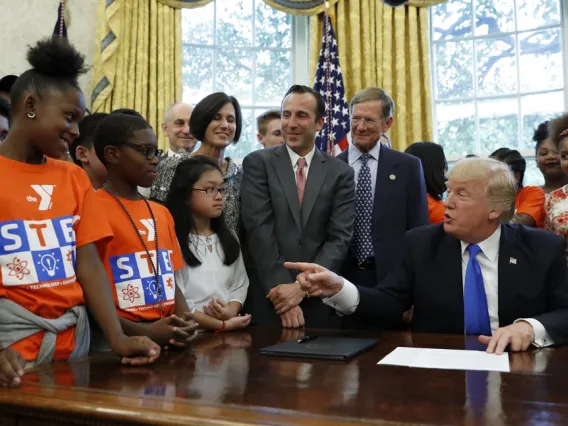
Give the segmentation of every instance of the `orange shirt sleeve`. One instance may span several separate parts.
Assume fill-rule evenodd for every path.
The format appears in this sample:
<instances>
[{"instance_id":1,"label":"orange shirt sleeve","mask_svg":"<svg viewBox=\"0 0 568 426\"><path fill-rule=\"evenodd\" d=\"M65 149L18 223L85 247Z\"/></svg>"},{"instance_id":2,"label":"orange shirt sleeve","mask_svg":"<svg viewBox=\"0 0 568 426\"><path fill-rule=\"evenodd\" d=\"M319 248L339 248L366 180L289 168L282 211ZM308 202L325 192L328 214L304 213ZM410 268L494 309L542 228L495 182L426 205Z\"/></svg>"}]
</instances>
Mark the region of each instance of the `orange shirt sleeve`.
<instances>
[{"instance_id":1,"label":"orange shirt sleeve","mask_svg":"<svg viewBox=\"0 0 568 426\"><path fill-rule=\"evenodd\" d=\"M428 203L429 217L429 224L435 224L442 223L444 220L445 208L442 201L434 199L429 193L427 196Z\"/></svg>"},{"instance_id":2,"label":"orange shirt sleeve","mask_svg":"<svg viewBox=\"0 0 568 426\"><path fill-rule=\"evenodd\" d=\"M516 214L528 214L534 219L537 227L542 229L544 218L544 213L545 195L542 189L536 186L528 186L522 188L518 193L515 200Z\"/></svg>"},{"instance_id":3,"label":"orange shirt sleeve","mask_svg":"<svg viewBox=\"0 0 568 426\"><path fill-rule=\"evenodd\" d=\"M111 239L113 236L112 230L106 216L105 212L100 203L96 198L95 192L87 175L80 167L75 166L72 172L72 174L76 184L75 189L77 193L78 206L74 216L77 218L76 229L76 244L78 248L88 244Z\"/></svg>"}]
</instances>

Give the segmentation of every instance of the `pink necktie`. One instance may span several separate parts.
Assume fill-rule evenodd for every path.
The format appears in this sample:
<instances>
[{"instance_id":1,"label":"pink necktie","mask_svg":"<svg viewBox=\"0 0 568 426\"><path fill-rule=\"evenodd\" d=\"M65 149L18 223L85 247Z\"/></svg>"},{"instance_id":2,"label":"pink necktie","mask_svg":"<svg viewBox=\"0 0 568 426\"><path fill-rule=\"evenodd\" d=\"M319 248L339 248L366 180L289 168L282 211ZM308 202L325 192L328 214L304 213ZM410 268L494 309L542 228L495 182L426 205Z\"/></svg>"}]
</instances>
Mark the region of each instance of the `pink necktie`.
<instances>
[{"instance_id":1,"label":"pink necktie","mask_svg":"<svg viewBox=\"0 0 568 426\"><path fill-rule=\"evenodd\" d=\"M301 207L304 195L306 182L306 178L304 170L306 165L306 161L305 158L299 158L297 162L296 178L296 182L299 202Z\"/></svg>"}]
</instances>

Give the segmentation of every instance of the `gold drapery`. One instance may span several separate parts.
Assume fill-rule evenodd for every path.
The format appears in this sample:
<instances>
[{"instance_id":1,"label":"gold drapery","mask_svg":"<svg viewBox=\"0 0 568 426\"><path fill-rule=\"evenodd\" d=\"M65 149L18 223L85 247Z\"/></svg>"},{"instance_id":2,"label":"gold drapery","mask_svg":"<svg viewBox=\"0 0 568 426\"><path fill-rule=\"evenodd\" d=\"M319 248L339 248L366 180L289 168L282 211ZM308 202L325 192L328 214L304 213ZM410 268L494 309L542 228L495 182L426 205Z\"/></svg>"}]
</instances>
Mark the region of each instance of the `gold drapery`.
<instances>
[{"instance_id":1,"label":"gold drapery","mask_svg":"<svg viewBox=\"0 0 568 426\"><path fill-rule=\"evenodd\" d=\"M346 94L349 101L356 92L367 87L381 87L393 97L396 106L394 122L390 132L393 147L398 150L403 150L413 142L421 140L432 140L432 117L428 25L428 8L411 6L392 8L376 0L342 0L330 9L333 27L336 35ZM321 46L323 26L323 15L310 17L310 75L314 76Z\"/></svg>"},{"instance_id":2,"label":"gold drapery","mask_svg":"<svg viewBox=\"0 0 568 426\"><path fill-rule=\"evenodd\" d=\"M325 0L263 0L265 3L273 8L292 15L312 15L324 12L325 8ZM339 2L344 0L329 0L330 7Z\"/></svg>"},{"instance_id":3,"label":"gold drapery","mask_svg":"<svg viewBox=\"0 0 568 426\"><path fill-rule=\"evenodd\" d=\"M171 7L176 8L196 8L205 6L215 0L158 0L158 2Z\"/></svg>"},{"instance_id":4,"label":"gold drapery","mask_svg":"<svg viewBox=\"0 0 568 426\"><path fill-rule=\"evenodd\" d=\"M325 0L262 0L268 5L276 9L292 15L312 15L324 12L325 8ZM195 8L207 5L215 0L157 0L161 3L176 8ZM444 2L448 0L409 0L408 5L415 7L426 7L436 5ZM343 0L329 0L330 7Z\"/></svg>"},{"instance_id":5,"label":"gold drapery","mask_svg":"<svg viewBox=\"0 0 568 426\"><path fill-rule=\"evenodd\" d=\"M156 0L139 1L135 0L100 0L99 3L93 76L93 87L91 99L91 108L93 112L108 112L120 108L131 108L141 113L156 131L160 148L166 148L166 142L160 126L168 104L181 100L182 84L181 11L163 4Z\"/></svg>"}]
</instances>

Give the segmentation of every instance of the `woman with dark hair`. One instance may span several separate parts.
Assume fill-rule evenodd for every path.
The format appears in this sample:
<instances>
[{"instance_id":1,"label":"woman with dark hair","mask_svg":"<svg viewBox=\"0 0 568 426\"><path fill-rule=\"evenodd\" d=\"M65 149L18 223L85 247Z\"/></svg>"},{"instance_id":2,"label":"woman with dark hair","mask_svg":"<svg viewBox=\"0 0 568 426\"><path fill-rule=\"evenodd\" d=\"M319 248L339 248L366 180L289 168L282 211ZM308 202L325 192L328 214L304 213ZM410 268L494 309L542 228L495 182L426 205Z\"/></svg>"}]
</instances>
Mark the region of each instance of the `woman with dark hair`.
<instances>
[{"instance_id":1,"label":"woman with dark hair","mask_svg":"<svg viewBox=\"0 0 568 426\"><path fill-rule=\"evenodd\" d=\"M545 229L563 237L566 245L566 254L568 258L568 184L548 194L545 205ZM568 112L548 122L549 139L555 144L560 156L561 166L564 172L568 175Z\"/></svg>"},{"instance_id":2,"label":"woman with dark hair","mask_svg":"<svg viewBox=\"0 0 568 426\"><path fill-rule=\"evenodd\" d=\"M548 128L549 120L539 124L533 135L533 140L535 143L536 158L537 166L543 175L545 182L541 187L546 195L568 184L568 175L565 174L561 166L559 153L556 144L549 136Z\"/></svg>"},{"instance_id":3,"label":"woman with dark hair","mask_svg":"<svg viewBox=\"0 0 568 426\"><path fill-rule=\"evenodd\" d=\"M179 283L190 307L193 308L193 318L204 328L218 330L228 330L247 326L250 322L250 315L239 316L247 294L249 280L245 269L238 238L234 232L226 226L224 215L224 199L225 185L220 168L214 160L203 156L183 160L177 167L170 188L166 204L174 219L176 233L186 265L180 270Z\"/></svg>"},{"instance_id":4,"label":"woman with dark hair","mask_svg":"<svg viewBox=\"0 0 568 426\"><path fill-rule=\"evenodd\" d=\"M242 117L240 105L234 97L221 92L217 92L207 96L196 105L191 115L190 122L190 131L201 144L192 156L204 155L216 162L224 177L226 195L224 213L227 226L238 234L240 230L240 192L242 177L242 169L230 157L224 157L225 149L231 144L236 144L239 140L242 128Z\"/></svg>"},{"instance_id":5,"label":"woman with dark hair","mask_svg":"<svg viewBox=\"0 0 568 426\"><path fill-rule=\"evenodd\" d=\"M410 145L405 152L418 158L421 160L426 184L429 214L429 224L443 223L444 219L445 208L442 201L443 194L446 190L446 174L448 167L443 148L442 146L431 142L417 142Z\"/></svg>"},{"instance_id":6,"label":"woman with dark hair","mask_svg":"<svg viewBox=\"0 0 568 426\"><path fill-rule=\"evenodd\" d=\"M0 143L0 180L6 183L0 196L0 231L4 238L0 251L0 386L19 386L26 362L32 365L84 356L89 353L90 337L86 305L104 333L113 351L123 357L123 363L141 364L153 361L160 353L159 347L146 337L128 337L124 334L115 310L109 282L97 252L96 242L111 240L113 234L99 205L87 174L73 163L58 160L68 152L70 146L79 135L78 127L85 113L85 100L76 79L85 72L84 57L65 40L58 38L49 38L39 42L28 51L27 58L31 68L18 77L11 90L12 108L11 127L6 139Z\"/></svg>"},{"instance_id":7,"label":"woman with dark hair","mask_svg":"<svg viewBox=\"0 0 568 426\"><path fill-rule=\"evenodd\" d=\"M490 155L490 157L498 160L508 165L515 178L517 185L517 194L515 200L515 214L511 222L531 227L542 228L544 219L544 211L545 195L542 189L537 186L524 186L523 184L526 167L526 161L522 156L519 151L506 148L499 148Z\"/></svg>"}]
</instances>

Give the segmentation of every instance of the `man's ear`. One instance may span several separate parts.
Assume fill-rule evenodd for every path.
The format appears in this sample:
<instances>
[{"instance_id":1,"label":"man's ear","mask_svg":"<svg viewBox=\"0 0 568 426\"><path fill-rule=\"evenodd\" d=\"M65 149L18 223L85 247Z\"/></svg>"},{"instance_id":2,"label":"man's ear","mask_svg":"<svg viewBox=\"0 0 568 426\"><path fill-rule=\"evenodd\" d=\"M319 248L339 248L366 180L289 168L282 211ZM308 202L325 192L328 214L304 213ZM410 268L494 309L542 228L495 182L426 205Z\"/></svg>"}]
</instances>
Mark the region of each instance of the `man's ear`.
<instances>
[{"instance_id":1,"label":"man's ear","mask_svg":"<svg viewBox=\"0 0 568 426\"><path fill-rule=\"evenodd\" d=\"M324 117L322 117L316 121L316 129L319 133L323 128L323 124L324 126L325 121Z\"/></svg>"},{"instance_id":2,"label":"man's ear","mask_svg":"<svg viewBox=\"0 0 568 426\"><path fill-rule=\"evenodd\" d=\"M393 119L391 116L390 118L386 120L385 124L386 128L384 132L382 133L387 133L390 129L393 123Z\"/></svg>"},{"instance_id":3,"label":"man's ear","mask_svg":"<svg viewBox=\"0 0 568 426\"><path fill-rule=\"evenodd\" d=\"M167 137L168 136L167 129L167 125L165 122L161 124L162 131L163 131L165 136Z\"/></svg>"},{"instance_id":4,"label":"man's ear","mask_svg":"<svg viewBox=\"0 0 568 426\"><path fill-rule=\"evenodd\" d=\"M105 146L104 153L105 162L109 164L116 164L119 162L121 153L119 149L115 146L110 145L106 147Z\"/></svg>"},{"instance_id":5,"label":"man's ear","mask_svg":"<svg viewBox=\"0 0 568 426\"><path fill-rule=\"evenodd\" d=\"M263 135L259 133L257 133L257 138L258 142L262 144L263 145L264 145L263 140Z\"/></svg>"},{"instance_id":6,"label":"man's ear","mask_svg":"<svg viewBox=\"0 0 568 426\"><path fill-rule=\"evenodd\" d=\"M75 156L81 163L85 163L87 164L89 163L89 159L87 154L88 150L89 149L85 147L80 145L76 147Z\"/></svg>"}]
</instances>

